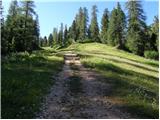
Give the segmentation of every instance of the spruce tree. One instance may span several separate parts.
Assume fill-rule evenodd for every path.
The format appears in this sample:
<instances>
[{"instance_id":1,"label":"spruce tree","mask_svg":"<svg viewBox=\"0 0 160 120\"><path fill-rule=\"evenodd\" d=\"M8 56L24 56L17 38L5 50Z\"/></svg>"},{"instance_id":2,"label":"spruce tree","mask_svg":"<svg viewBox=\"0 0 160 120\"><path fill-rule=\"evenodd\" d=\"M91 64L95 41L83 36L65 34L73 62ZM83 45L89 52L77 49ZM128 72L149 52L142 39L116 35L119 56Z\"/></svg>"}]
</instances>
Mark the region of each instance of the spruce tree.
<instances>
[{"instance_id":1,"label":"spruce tree","mask_svg":"<svg viewBox=\"0 0 160 120\"><path fill-rule=\"evenodd\" d=\"M84 25L83 21L84 15L82 7L79 8L78 21L77 25L79 32L78 40L79 38L79 40L83 40L85 35L84 34Z\"/></svg>"},{"instance_id":2,"label":"spruce tree","mask_svg":"<svg viewBox=\"0 0 160 120\"><path fill-rule=\"evenodd\" d=\"M57 44L58 44L58 32L57 28L54 28L53 31L53 46Z\"/></svg>"},{"instance_id":3,"label":"spruce tree","mask_svg":"<svg viewBox=\"0 0 160 120\"><path fill-rule=\"evenodd\" d=\"M75 19L72 24L74 29L76 30L74 30L76 34L76 36L74 40L77 41L80 37L80 15L78 14L76 14ZM79 11L81 11L80 8Z\"/></svg>"},{"instance_id":4,"label":"spruce tree","mask_svg":"<svg viewBox=\"0 0 160 120\"><path fill-rule=\"evenodd\" d=\"M43 47L47 47L48 45L48 41L46 36L44 36L43 43Z\"/></svg>"},{"instance_id":5,"label":"spruce tree","mask_svg":"<svg viewBox=\"0 0 160 120\"><path fill-rule=\"evenodd\" d=\"M153 50L159 50L159 21L158 16L155 16L154 18L154 22L151 27L152 34L151 39L152 43L151 41L152 45Z\"/></svg>"},{"instance_id":6,"label":"spruce tree","mask_svg":"<svg viewBox=\"0 0 160 120\"><path fill-rule=\"evenodd\" d=\"M51 33L48 38L49 46L52 47L53 45L53 35Z\"/></svg>"},{"instance_id":7,"label":"spruce tree","mask_svg":"<svg viewBox=\"0 0 160 120\"><path fill-rule=\"evenodd\" d=\"M117 8L114 8L111 13L111 16L109 24L108 35L108 43L113 46L117 46L117 48L123 49L125 45L125 31L126 23L125 18L126 18L124 13L121 8L119 3L117 3Z\"/></svg>"},{"instance_id":8,"label":"spruce tree","mask_svg":"<svg viewBox=\"0 0 160 120\"><path fill-rule=\"evenodd\" d=\"M117 10L115 7L111 12L110 20L109 21L108 36L107 35L108 39L107 42L108 44L113 46L117 45Z\"/></svg>"},{"instance_id":9,"label":"spruce tree","mask_svg":"<svg viewBox=\"0 0 160 120\"><path fill-rule=\"evenodd\" d=\"M118 1L117 6L117 26L116 24L117 30L117 36L118 42L117 40L118 44L118 48L123 49L125 46L125 36L126 32L125 34L126 22L126 17L123 11L122 10L120 5Z\"/></svg>"},{"instance_id":10,"label":"spruce tree","mask_svg":"<svg viewBox=\"0 0 160 120\"><path fill-rule=\"evenodd\" d=\"M76 28L76 21L74 20L71 27L70 34L71 38L75 40L76 41L78 37L78 32Z\"/></svg>"},{"instance_id":11,"label":"spruce tree","mask_svg":"<svg viewBox=\"0 0 160 120\"><path fill-rule=\"evenodd\" d=\"M98 10L96 5L95 4L92 8L92 12L91 16L92 14L91 21L90 29L91 37L92 41L99 42L100 42L99 35L99 29L97 19L97 14Z\"/></svg>"},{"instance_id":12,"label":"spruce tree","mask_svg":"<svg viewBox=\"0 0 160 120\"><path fill-rule=\"evenodd\" d=\"M60 38L59 37L60 42L59 40L60 44L60 46L62 46L63 48L64 44L64 40L63 27L63 23L61 23L59 36Z\"/></svg>"},{"instance_id":13,"label":"spruce tree","mask_svg":"<svg viewBox=\"0 0 160 120\"><path fill-rule=\"evenodd\" d=\"M64 36L64 45L66 46L68 38L68 34L67 25L65 25Z\"/></svg>"},{"instance_id":14,"label":"spruce tree","mask_svg":"<svg viewBox=\"0 0 160 120\"><path fill-rule=\"evenodd\" d=\"M30 0L31 1L21 1L22 5L22 10L24 13L24 32L23 34L24 38L24 42L23 40L24 44L24 49L28 51L28 52L32 52L33 48L32 49L34 37L33 33L34 29L33 15L36 15L36 12L34 10L35 4L34 6L34 1Z\"/></svg>"},{"instance_id":15,"label":"spruce tree","mask_svg":"<svg viewBox=\"0 0 160 120\"><path fill-rule=\"evenodd\" d=\"M141 1L129 1L126 3L126 7L128 10L128 23L127 40L127 46L130 51L134 53L142 56L144 53L144 49L146 41L145 38L145 32L146 26L145 22L146 16L145 18L144 13L141 5Z\"/></svg>"},{"instance_id":16,"label":"spruce tree","mask_svg":"<svg viewBox=\"0 0 160 120\"><path fill-rule=\"evenodd\" d=\"M34 34L32 35L34 35L33 48L34 50L38 48L39 47L39 43L40 29L39 22L38 15L36 15L36 19L34 21Z\"/></svg>"},{"instance_id":17,"label":"spruce tree","mask_svg":"<svg viewBox=\"0 0 160 120\"><path fill-rule=\"evenodd\" d=\"M6 55L8 51L7 52L8 47L8 43L6 42L8 42L6 38L6 34L7 32L5 30L4 21L3 12L2 1L0 1L0 16L1 24L0 22L1 28L1 35L0 33L1 37L0 35L1 41L1 53L2 55ZM8 35L8 34L7 33L7 35Z\"/></svg>"},{"instance_id":18,"label":"spruce tree","mask_svg":"<svg viewBox=\"0 0 160 120\"><path fill-rule=\"evenodd\" d=\"M87 35L88 27L88 23L89 19L88 15L88 11L86 7L84 7L83 10L84 13L83 20L84 34L84 39L89 37Z\"/></svg>"},{"instance_id":19,"label":"spruce tree","mask_svg":"<svg viewBox=\"0 0 160 120\"><path fill-rule=\"evenodd\" d=\"M104 10L104 11L101 22L101 32L100 37L101 35L101 42L103 43L107 43L107 34L109 23L109 12L107 8Z\"/></svg>"},{"instance_id":20,"label":"spruce tree","mask_svg":"<svg viewBox=\"0 0 160 120\"><path fill-rule=\"evenodd\" d=\"M85 39L86 37L87 39L87 30L88 16L88 11L86 7L83 8L83 10L80 6L79 12L78 16L79 14L78 21L78 26L79 34L79 38L81 41Z\"/></svg>"},{"instance_id":21,"label":"spruce tree","mask_svg":"<svg viewBox=\"0 0 160 120\"><path fill-rule=\"evenodd\" d=\"M17 0L13 0L15 1L11 1L7 17L5 24L5 29L8 34L6 37L7 45L8 52L10 52L14 51L14 47L12 46L15 46L15 40L17 37L17 28L16 24L19 12L19 8ZM17 40L16 42L18 42Z\"/></svg>"}]
</instances>

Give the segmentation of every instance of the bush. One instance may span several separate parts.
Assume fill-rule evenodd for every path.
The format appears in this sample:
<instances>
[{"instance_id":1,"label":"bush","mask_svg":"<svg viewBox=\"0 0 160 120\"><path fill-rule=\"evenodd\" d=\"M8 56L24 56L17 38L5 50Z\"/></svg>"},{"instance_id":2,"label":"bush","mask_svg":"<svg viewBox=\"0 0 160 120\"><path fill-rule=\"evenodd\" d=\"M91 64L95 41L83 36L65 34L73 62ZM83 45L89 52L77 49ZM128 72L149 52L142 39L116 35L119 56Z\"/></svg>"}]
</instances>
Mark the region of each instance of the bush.
<instances>
[{"instance_id":1,"label":"bush","mask_svg":"<svg viewBox=\"0 0 160 120\"><path fill-rule=\"evenodd\" d=\"M144 54L145 57L149 59L153 59L158 60L159 56L159 53L156 51L145 51Z\"/></svg>"},{"instance_id":2,"label":"bush","mask_svg":"<svg viewBox=\"0 0 160 120\"><path fill-rule=\"evenodd\" d=\"M90 39L85 39L83 40L77 40L77 42L82 43L89 43L94 42Z\"/></svg>"}]
</instances>

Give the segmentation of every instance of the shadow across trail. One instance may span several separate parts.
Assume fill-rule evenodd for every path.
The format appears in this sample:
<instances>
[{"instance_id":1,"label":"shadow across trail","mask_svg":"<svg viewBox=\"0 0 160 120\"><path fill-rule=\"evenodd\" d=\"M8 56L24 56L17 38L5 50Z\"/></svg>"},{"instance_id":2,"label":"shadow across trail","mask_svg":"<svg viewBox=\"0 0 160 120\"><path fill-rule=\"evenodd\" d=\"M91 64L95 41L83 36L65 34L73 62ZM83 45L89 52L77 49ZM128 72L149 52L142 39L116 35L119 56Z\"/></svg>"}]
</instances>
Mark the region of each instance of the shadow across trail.
<instances>
[{"instance_id":1,"label":"shadow across trail","mask_svg":"<svg viewBox=\"0 0 160 120\"><path fill-rule=\"evenodd\" d=\"M41 112L37 114L37 118L44 118L48 119L48 118L52 119L65 118L79 119L88 118L95 118L93 119L100 118L137 118L132 116L128 113L115 104L114 104L107 99L108 95L112 94L112 84L109 84L101 82L102 79L106 79L103 76L94 71L88 69L83 66L80 62L78 55L71 53L66 55L65 54L64 60L65 58L65 63L63 67L63 70L61 71L56 79L55 83L51 89L49 94L45 98L43 104L42 102Z\"/></svg>"}]
</instances>

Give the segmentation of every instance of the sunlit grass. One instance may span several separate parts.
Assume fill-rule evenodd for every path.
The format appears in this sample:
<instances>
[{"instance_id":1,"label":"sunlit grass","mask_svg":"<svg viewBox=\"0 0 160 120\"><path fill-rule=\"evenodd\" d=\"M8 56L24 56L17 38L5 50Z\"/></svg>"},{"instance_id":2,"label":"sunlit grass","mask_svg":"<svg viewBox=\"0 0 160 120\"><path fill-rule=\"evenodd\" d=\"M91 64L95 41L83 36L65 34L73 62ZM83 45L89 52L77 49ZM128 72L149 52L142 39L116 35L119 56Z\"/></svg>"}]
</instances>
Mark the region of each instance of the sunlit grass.
<instances>
[{"instance_id":1,"label":"sunlit grass","mask_svg":"<svg viewBox=\"0 0 160 120\"><path fill-rule=\"evenodd\" d=\"M113 86L111 94L108 96L111 101L116 98L122 101L123 101L122 106L129 111L136 115L140 118L158 118L159 110L159 104L158 100L159 92L158 94L159 86L158 71L159 63L158 61L146 59L143 57L138 56L109 46L103 44L95 43L87 43L83 44L77 43L79 44L73 44L65 50L71 50L76 52L80 55L81 59L81 62L87 67L94 69L106 77L106 79L100 82L109 83L113 85Z\"/></svg>"},{"instance_id":2,"label":"sunlit grass","mask_svg":"<svg viewBox=\"0 0 160 120\"><path fill-rule=\"evenodd\" d=\"M46 50L42 50L40 51L34 51L32 55L30 55L27 53L22 53L14 54L5 58L2 59L2 87L1 91L2 99L2 118L31 118L35 117L35 112L39 111L40 103L43 97L54 83L54 79L51 79L51 76L55 75L60 71L62 67L63 61L62 57L54 56L53 57L52 52Z\"/></svg>"}]
</instances>

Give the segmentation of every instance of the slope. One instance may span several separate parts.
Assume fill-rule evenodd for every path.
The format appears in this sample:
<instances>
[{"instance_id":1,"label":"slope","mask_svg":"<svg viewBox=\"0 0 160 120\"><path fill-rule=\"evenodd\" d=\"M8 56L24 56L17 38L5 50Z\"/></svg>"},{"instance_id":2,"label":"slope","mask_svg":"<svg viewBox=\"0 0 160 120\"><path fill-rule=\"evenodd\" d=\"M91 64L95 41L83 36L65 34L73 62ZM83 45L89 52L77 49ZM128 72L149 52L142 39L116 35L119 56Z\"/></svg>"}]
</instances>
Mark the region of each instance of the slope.
<instances>
[{"instance_id":1,"label":"slope","mask_svg":"<svg viewBox=\"0 0 160 120\"><path fill-rule=\"evenodd\" d=\"M103 44L95 43L87 43L83 44L77 43L76 44L72 44L72 45L65 49L61 49L58 53L64 53L69 50L75 52L80 55L81 59L81 61L85 67L87 67L96 70L97 72L102 74L107 79L103 80L99 79L99 81L100 81L107 84L108 83L113 84L113 88L109 95L107 95L108 99L118 105L124 108L128 111L142 118L158 118L158 92L159 88L158 81L158 61L151 60L123 51Z\"/></svg>"}]
</instances>

